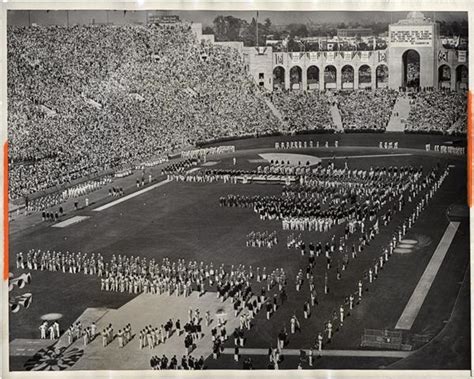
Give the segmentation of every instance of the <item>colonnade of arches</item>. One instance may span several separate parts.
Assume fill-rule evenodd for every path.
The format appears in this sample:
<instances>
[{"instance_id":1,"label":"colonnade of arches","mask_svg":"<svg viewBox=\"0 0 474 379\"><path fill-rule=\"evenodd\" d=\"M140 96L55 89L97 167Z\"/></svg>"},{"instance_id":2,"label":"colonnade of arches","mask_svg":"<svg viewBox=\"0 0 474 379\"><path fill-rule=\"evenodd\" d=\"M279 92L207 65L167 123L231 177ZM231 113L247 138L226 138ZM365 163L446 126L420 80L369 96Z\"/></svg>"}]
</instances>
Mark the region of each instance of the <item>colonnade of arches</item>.
<instances>
[{"instance_id":1,"label":"colonnade of arches","mask_svg":"<svg viewBox=\"0 0 474 379\"><path fill-rule=\"evenodd\" d=\"M305 70L296 65L290 68L288 74L283 66L276 66L273 71L273 82L274 88L297 90L351 89L380 88L384 88L388 86L389 69L387 65L383 64L378 65L373 73L373 68L368 65L362 65L356 68L349 64L342 66L339 70L333 65L326 65L322 71L320 67L312 65ZM468 87L468 68L466 64L459 64L453 67L447 64L443 64L438 67L438 89L445 89L466 90ZM407 87L420 87L420 74L421 70L419 62L419 54L413 50L409 50L403 54L402 58L403 66L402 86Z\"/></svg>"},{"instance_id":2,"label":"colonnade of arches","mask_svg":"<svg viewBox=\"0 0 474 379\"><path fill-rule=\"evenodd\" d=\"M379 88L384 88L388 86L388 66L384 64L379 64L374 71L369 65L364 64L356 68L349 64L342 66L339 70L333 65L329 64L321 68L315 65L311 65L304 70L298 65L292 66L288 71L282 66L275 67L273 71L273 84L274 88L297 90L350 89Z\"/></svg>"},{"instance_id":3,"label":"colonnade of arches","mask_svg":"<svg viewBox=\"0 0 474 379\"><path fill-rule=\"evenodd\" d=\"M441 64L438 68L438 84L437 82L438 89L463 90L467 90L468 86L468 68L466 64L458 64L453 67L447 64ZM422 68L420 62L420 55L418 51L410 49L403 53L402 58L403 75L402 82L403 87L420 87L420 77Z\"/></svg>"},{"instance_id":4,"label":"colonnade of arches","mask_svg":"<svg viewBox=\"0 0 474 379\"><path fill-rule=\"evenodd\" d=\"M467 65L462 64L452 67L447 64L443 64L438 67L438 89L446 89L467 90L468 88L468 69Z\"/></svg>"}]
</instances>

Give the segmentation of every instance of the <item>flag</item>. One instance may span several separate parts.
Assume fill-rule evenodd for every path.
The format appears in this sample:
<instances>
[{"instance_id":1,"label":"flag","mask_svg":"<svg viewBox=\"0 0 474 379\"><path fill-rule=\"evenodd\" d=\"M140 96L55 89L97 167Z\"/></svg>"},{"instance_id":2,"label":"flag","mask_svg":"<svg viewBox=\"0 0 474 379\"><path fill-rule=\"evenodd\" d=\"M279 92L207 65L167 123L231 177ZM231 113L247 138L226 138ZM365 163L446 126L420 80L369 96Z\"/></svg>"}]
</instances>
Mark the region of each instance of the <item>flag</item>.
<instances>
[{"instance_id":1,"label":"flag","mask_svg":"<svg viewBox=\"0 0 474 379\"><path fill-rule=\"evenodd\" d=\"M460 36L457 36L455 40L454 45L456 48L459 46L460 42Z\"/></svg>"},{"instance_id":2,"label":"flag","mask_svg":"<svg viewBox=\"0 0 474 379\"><path fill-rule=\"evenodd\" d=\"M378 60L379 62L386 61L386 52L384 51L379 51L378 58Z\"/></svg>"},{"instance_id":3,"label":"flag","mask_svg":"<svg viewBox=\"0 0 474 379\"><path fill-rule=\"evenodd\" d=\"M259 45L258 30L258 19L259 13L257 10L256 15L256 44L258 48Z\"/></svg>"},{"instance_id":4,"label":"flag","mask_svg":"<svg viewBox=\"0 0 474 379\"><path fill-rule=\"evenodd\" d=\"M438 56L438 60L439 62L444 61L448 61L448 51L439 50Z\"/></svg>"},{"instance_id":5,"label":"flag","mask_svg":"<svg viewBox=\"0 0 474 379\"><path fill-rule=\"evenodd\" d=\"M280 64L283 65L284 63L284 59L283 54L275 54L275 63L276 65Z\"/></svg>"}]
</instances>

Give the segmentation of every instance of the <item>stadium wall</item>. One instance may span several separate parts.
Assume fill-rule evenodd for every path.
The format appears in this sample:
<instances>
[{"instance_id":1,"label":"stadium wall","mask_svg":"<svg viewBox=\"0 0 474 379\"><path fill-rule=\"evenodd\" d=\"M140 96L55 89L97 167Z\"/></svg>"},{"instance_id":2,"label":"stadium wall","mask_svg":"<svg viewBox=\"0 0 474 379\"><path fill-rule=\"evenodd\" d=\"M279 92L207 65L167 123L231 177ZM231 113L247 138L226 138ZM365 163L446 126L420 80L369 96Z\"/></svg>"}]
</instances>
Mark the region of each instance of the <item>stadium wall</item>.
<instances>
[{"instance_id":1,"label":"stadium wall","mask_svg":"<svg viewBox=\"0 0 474 379\"><path fill-rule=\"evenodd\" d=\"M246 68L250 75L259 86L269 91L273 91L273 82L272 67L273 55L271 47L260 48L256 47L243 47L243 56Z\"/></svg>"},{"instance_id":2,"label":"stadium wall","mask_svg":"<svg viewBox=\"0 0 474 379\"><path fill-rule=\"evenodd\" d=\"M276 88L288 90L371 89L390 87L395 90L412 85L407 80L406 72L409 65L405 55L410 51L415 51L419 56L418 83L415 87L426 88L440 88L466 91L468 86L468 56L467 51L443 48L438 25L425 17L421 12L410 12L407 18L389 26L389 38L388 47L383 50L359 51L318 51L296 52L273 52L271 45L264 48L252 47L246 49L249 73L260 86L262 75L265 79L264 86L270 91ZM347 75L348 70L353 72L352 80L343 80L343 72ZM365 71L367 75L361 75L361 68ZM312 81L309 74L310 67L312 71ZM369 76L370 71L370 80L362 80Z\"/></svg>"}]
</instances>

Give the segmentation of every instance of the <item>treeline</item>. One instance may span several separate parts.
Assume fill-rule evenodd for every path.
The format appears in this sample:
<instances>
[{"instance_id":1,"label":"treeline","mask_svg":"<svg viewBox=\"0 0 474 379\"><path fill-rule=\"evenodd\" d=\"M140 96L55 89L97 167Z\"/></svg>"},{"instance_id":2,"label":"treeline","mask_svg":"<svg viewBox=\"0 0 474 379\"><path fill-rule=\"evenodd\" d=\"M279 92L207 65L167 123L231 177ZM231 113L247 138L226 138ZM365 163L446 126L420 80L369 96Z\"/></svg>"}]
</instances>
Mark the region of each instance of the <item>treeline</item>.
<instances>
[{"instance_id":1,"label":"treeline","mask_svg":"<svg viewBox=\"0 0 474 379\"><path fill-rule=\"evenodd\" d=\"M279 40L288 39L291 45L295 39L309 37L326 37L331 38L337 35L337 29L356 28L364 28L371 29L375 36L387 32L389 23L385 22L380 22L366 23L362 24L357 22L348 24L344 23L332 24L294 23L283 26L279 26L273 25L270 18L258 21L258 45L261 46L265 45L267 39L274 40ZM247 20L229 16L220 15L214 19L212 26L205 27L203 31L206 34L214 34L216 41L239 41L243 42L245 46L257 46L257 22L255 16L250 23ZM436 21L439 25L441 35L468 37L468 23L466 19L462 21Z\"/></svg>"},{"instance_id":2,"label":"treeline","mask_svg":"<svg viewBox=\"0 0 474 379\"><path fill-rule=\"evenodd\" d=\"M203 31L204 34L215 34L215 41L239 41L243 42L245 46L257 46L257 23L254 17L250 23L248 21L231 16L224 16L220 15L214 19L212 27L205 27ZM272 26L271 21L268 17L263 23L258 22L258 45L265 45L266 41L268 35L272 34Z\"/></svg>"}]
</instances>

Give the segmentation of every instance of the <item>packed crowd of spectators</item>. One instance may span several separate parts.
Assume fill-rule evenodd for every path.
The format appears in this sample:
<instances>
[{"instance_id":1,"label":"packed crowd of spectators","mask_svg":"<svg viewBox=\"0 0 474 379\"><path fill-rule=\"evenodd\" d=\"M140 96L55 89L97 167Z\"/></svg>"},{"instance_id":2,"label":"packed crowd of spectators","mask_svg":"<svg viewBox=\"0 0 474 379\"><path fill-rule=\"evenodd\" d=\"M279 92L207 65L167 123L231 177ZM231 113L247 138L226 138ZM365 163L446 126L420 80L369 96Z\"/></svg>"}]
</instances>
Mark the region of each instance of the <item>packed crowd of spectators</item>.
<instances>
[{"instance_id":1,"label":"packed crowd of spectators","mask_svg":"<svg viewBox=\"0 0 474 379\"><path fill-rule=\"evenodd\" d=\"M355 131L384 131L390 119L392 111L397 98L397 92L389 89L380 89L373 91L364 90L346 91L339 91L335 100L341 115L344 130Z\"/></svg>"},{"instance_id":2,"label":"packed crowd of spectators","mask_svg":"<svg viewBox=\"0 0 474 379\"><path fill-rule=\"evenodd\" d=\"M454 122L448 131L448 133L456 135L459 135L466 134L467 130L467 112L465 112L460 115L458 119Z\"/></svg>"},{"instance_id":3,"label":"packed crowd of spectators","mask_svg":"<svg viewBox=\"0 0 474 379\"><path fill-rule=\"evenodd\" d=\"M229 136L251 135L272 130L276 126L275 118L246 72L241 56L235 49L197 41L189 24L183 23L170 26L109 25L8 27L8 65L10 197L16 198L54 186L68 183L74 179L128 163L138 162L200 141Z\"/></svg>"},{"instance_id":4,"label":"packed crowd of spectators","mask_svg":"<svg viewBox=\"0 0 474 379\"><path fill-rule=\"evenodd\" d=\"M51 187L67 185L78 178L124 167L135 167L143 162L156 162L168 152L177 151L203 141L280 132L329 131L336 129L331 113L331 106L337 104L345 131L385 131L398 93L390 89L339 91L333 95L318 92L275 92L269 95L273 104L281 112L284 123L280 122L247 72L241 54L235 49L197 40L188 23L169 25L97 25L8 27L8 55L9 195L11 199L18 199ZM457 93L422 92L415 95L406 131L457 133L463 132L465 123L459 120L466 108L466 96Z\"/></svg>"},{"instance_id":5,"label":"packed crowd of spectators","mask_svg":"<svg viewBox=\"0 0 474 379\"><path fill-rule=\"evenodd\" d=\"M300 131L321 130L334 130L335 126L330 111L330 99L324 94L318 91L310 92L301 92L297 91L283 92L274 91L271 96L271 99L276 108L281 112L284 119L287 123L290 132Z\"/></svg>"},{"instance_id":6,"label":"packed crowd of spectators","mask_svg":"<svg viewBox=\"0 0 474 379\"><path fill-rule=\"evenodd\" d=\"M465 134L467 129L467 121L466 117L467 109L467 96L465 92L435 91L423 91L411 94L411 109L405 127L405 132L418 133L461 134Z\"/></svg>"},{"instance_id":7,"label":"packed crowd of spectators","mask_svg":"<svg viewBox=\"0 0 474 379\"><path fill-rule=\"evenodd\" d=\"M274 92L271 96L274 105L279 109L288 125L289 132L298 132L312 130L316 131L323 130L335 130L336 126L331 113L331 106L336 105L341 115L343 129L347 131L385 131L399 92L388 89L379 89L374 91L364 90L329 92L321 92L317 91L304 93L296 91L286 92Z\"/></svg>"}]
</instances>

